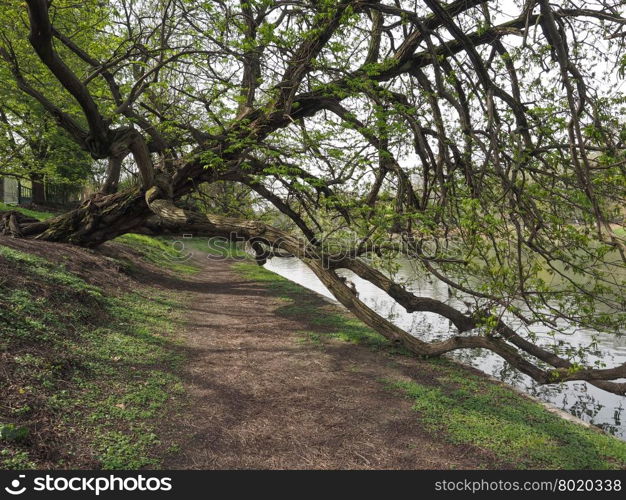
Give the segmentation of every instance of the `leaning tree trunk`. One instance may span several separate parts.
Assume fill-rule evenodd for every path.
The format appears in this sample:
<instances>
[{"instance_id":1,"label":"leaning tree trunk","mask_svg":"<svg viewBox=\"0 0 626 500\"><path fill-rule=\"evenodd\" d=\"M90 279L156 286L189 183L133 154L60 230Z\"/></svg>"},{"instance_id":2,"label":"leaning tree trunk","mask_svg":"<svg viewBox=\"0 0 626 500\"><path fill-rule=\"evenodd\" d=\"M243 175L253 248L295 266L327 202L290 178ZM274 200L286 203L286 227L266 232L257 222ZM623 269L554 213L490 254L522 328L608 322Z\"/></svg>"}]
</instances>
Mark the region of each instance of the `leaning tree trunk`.
<instances>
[{"instance_id":1,"label":"leaning tree trunk","mask_svg":"<svg viewBox=\"0 0 626 500\"><path fill-rule=\"evenodd\" d=\"M143 192L138 188L107 196L91 198L78 208L60 216L46 221L47 227L41 232L41 226L27 226L22 229L22 233L26 236L32 236L36 239L58 242L64 242L92 248L141 226L151 213L145 201Z\"/></svg>"},{"instance_id":2,"label":"leaning tree trunk","mask_svg":"<svg viewBox=\"0 0 626 500\"><path fill-rule=\"evenodd\" d=\"M132 231L141 227L152 213L146 203L143 191L137 188L107 196L99 196L91 198L75 209L62 215L42 221L23 216L21 213L12 211L6 212L0 212L0 234L55 242L68 243L90 248L95 247L118 236Z\"/></svg>"},{"instance_id":3,"label":"leaning tree trunk","mask_svg":"<svg viewBox=\"0 0 626 500\"><path fill-rule=\"evenodd\" d=\"M81 206L61 215L42 222L25 221L19 225L19 234L24 237L49 241L73 244L89 248L93 248L120 235L137 230L143 226L149 217L154 215L146 199L146 186L158 185L161 192L165 192L170 199L183 197L198 183L210 178L215 179L221 178L200 163L192 161L181 167L173 178L160 171L144 173L144 187L135 187L111 194L98 193L85 201ZM136 158L147 155L140 146ZM0 234L4 228L0 219Z\"/></svg>"}]
</instances>

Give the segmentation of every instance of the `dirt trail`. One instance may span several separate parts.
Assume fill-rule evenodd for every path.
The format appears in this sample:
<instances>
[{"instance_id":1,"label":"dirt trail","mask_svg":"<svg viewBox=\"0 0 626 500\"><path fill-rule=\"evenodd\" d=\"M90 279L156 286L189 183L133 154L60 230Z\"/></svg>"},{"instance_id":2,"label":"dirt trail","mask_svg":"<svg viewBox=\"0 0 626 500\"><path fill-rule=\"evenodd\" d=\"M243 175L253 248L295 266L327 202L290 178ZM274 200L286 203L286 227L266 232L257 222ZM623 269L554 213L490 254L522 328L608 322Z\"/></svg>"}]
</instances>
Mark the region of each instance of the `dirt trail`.
<instances>
[{"instance_id":1,"label":"dirt trail","mask_svg":"<svg viewBox=\"0 0 626 500\"><path fill-rule=\"evenodd\" d=\"M322 347L304 343L296 332L310 328L306 322L283 317L275 311L285 303L274 297L259 283L248 281L231 270L227 262L202 258L203 271L193 277L171 278L156 275L143 278L164 287L184 291L189 299L184 313L187 360L184 373L190 404L166 424L182 444L180 452L166 460L163 467L175 469L221 469L228 468L283 469L375 468L434 469L492 467L498 465L491 456L473 447L451 445L424 430L408 400L385 389L380 379L418 377L414 359L401 362L362 346L332 340Z\"/></svg>"}]
</instances>

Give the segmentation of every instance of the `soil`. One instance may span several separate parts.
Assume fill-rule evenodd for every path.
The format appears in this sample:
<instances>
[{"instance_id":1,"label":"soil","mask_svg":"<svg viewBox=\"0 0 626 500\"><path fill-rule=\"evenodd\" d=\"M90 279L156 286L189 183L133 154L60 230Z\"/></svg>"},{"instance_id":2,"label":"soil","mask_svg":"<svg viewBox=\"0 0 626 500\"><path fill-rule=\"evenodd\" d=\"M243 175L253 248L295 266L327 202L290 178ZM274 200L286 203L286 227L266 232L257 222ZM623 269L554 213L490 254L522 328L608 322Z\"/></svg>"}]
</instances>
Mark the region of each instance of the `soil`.
<instances>
[{"instance_id":1,"label":"soil","mask_svg":"<svg viewBox=\"0 0 626 500\"><path fill-rule=\"evenodd\" d=\"M287 318L276 312L285 303L270 294L262 284L246 280L230 268L228 262L205 259L199 261L204 271L191 277L175 278L149 273L141 278L169 289L183 290L187 295L185 342L188 357L184 375L190 400L187 409L167 424L181 444L181 452L165 460L164 467L170 469L469 469L488 467L507 467L487 452L471 446L455 446L425 430L408 400L386 389L382 379L411 379L420 381L432 376L426 364L412 358L398 359L362 346L336 341L325 342L323 347L303 343L297 332L311 328L306 318Z\"/></svg>"}]
</instances>

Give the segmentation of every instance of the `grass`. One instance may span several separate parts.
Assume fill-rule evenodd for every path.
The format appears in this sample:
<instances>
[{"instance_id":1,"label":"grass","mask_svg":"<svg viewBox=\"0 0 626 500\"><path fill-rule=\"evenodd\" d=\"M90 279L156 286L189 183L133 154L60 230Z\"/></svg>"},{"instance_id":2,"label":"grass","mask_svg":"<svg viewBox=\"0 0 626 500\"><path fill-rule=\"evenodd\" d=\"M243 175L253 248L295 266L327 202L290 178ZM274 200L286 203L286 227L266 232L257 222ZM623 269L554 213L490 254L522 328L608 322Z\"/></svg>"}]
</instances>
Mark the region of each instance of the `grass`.
<instances>
[{"instance_id":1,"label":"grass","mask_svg":"<svg viewBox=\"0 0 626 500\"><path fill-rule=\"evenodd\" d=\"M409 351L392 343L357 319L325 301L318 295L283 277L255 264L252 260L236 262L233 267L244 277L264 284L273 295L278 297L286 303L278 309L278 313L288 317L297 318L306 318L312 330L298 332L303 341L321 345L325 339L334 339L367 346L372 349L400 355L410 355Z\"/></svg>"},{"instance_id":2,"label":"grass","mask_svg":"<svg viewBox=\"0 0 626 500\"><path fill-rule=\"evenodd\" d=\"M0 202L0 211L8 211L12 210L14 211L18 211L26 215L36 218L40 220L44 220L50 218L55 215L49 212L36 211L24 208L20 206L10 205Z\"/></svg>"},{"instance_id":3,"label":"grass","mask_svg":"<svg viewBox=\"0 0 626 500\"><path fill-rule=\"evenodd\" d=\"M179 298L170 292L145 287L117 295L90 284L61 266L31 254L0 246L0 268L11 280L0 279L0 412L0 469L65 468L137 469L144 467L159 467L163 449L177 445L159 437L160 422L170 414L183 399L183 384L178 374L183 357L175 331ZM146 254L161 245L146 244Z\"/></svg>"},{"instance_id":4,"label":"grass","mask_svg":"<svg viewBox=\"0 0 626 500\"><path fill-rule=\"evenodd\" d=\"M178 273L187 274L195 274L199 268L190 262L190 255L185 249L178 246L177 240L164 238L156 238L148 236L136 234L124 234L113 241L127 246L140 253L144 259L158 266ZM130 261L125 264L132 269L133 265Z\"/></svg>"},{"instance_id":5,"label":"grass","mask_svg":"<svg viewBox=\"0 0 626 500\"><path fill-rule=\"evenodd\" d=\"M238 245L223 238L202 238L166 237L152 237L134 234L126 234L113 240L128 246L141 253L146 260L158 266L163 267L182 274L196 274L199 270L198 266L191 263L190 259L193 251L200 251L217 258L230 259L247 259L247 255ZM126 262L127 266L132 267L132 263Z\"/></svg>"},{"instance_id":6,"label":"grass","mask_svg":"<svg viewBox=\"0 0 626 500\"><path fill-rule=\"evenodd\" d=\"M413 401L413 408L426 428L434 434L444 436L453 443L471 445L488 450L501 460L515 464L517 468L566 469L620 469L626 466L626 443L604 433L569 422L546 410L543 406L507 388L480 377L469 374L450 363L442 363L438 366L442 374L439 380L440 385L433 386L407 381L385 381L387 386Z\"/></svg>"},{"instance_id":7,"label":"grass","mask_svg":"<svg viewBox=\"0 0 626 500\"><path fill-rule=\"evenodd\" d=\"M272 294L282 299L286 303L276 311L285 316L295 318L307 318L312 330L298 332L303 340L314 344L321 345L324 339L336 339L347 342L366 345L374 349L383 349L403 354L407 353L393 345L388 340L365 325L360 321L341 312L335 307L331 306L314 293L307 291L299 285L285 278L263 268L249 260L235 263L234 267L240 274L248 279L264 284Z\"/></svg>"},{"instance_id":8,"label":"grass","mask_svg":"<svg viewBox=\"0 0 626 500\"><path fill-rule=\"evenodd\" d=\"M534 468L557 469L618 469L626 467L626 443L604 433L568 421L550 412L540 404L521 395L512 389L475 374L453 362L442 359L416 360L422 370L436 374L428 383L402 380L380 380L386 388L412 401L416 416L427 430L438 438L460 445L473 446L490 451L504 466L512 466L522 469ZM234 263L234 268L244 277L264 284L270 293L286 303L277 310L282 315L307 319L311 329L299 332L300 341L322 347L330 339L365 345L391 356L410 355L406 350L396 348L386 339L362 323L322 300L314 293L249 261Z\"/></svg>"},{"instance_id":9,"label":"grass","mask_svg":"<svg viewBox=\"0 0 626 500\"><path fill-rule=\"evenodd\" d=\"M183 244L188 246L188 248L203 252L215 257L219 257L231 259L246 259L249 257L241 247L241 245L223 238L213 237L215 238L193 238L187 240L183 239Z\"/></svg>"},{"instance_id":10,"label":"grass","mask_svg":"<svg viewBox=\"0 0 626 500\"><path fill-rule=\"evenodd\" d=\"M176 323L172 317L179 304L167 294L157 294L153 292L148 296L141 294L127 294L116 300L109 299L108 309L115 321L113 325L91 330L86 336L87 343L78 351L85 360L83 366L89 376L80 380L82 388L86 391L84 396L65 401L75 410L78 422L87 416L98 457L103 469L135 469L148 466L155 467L159 465L156 448L160 443L156 428L158 421L185 391L178 374L183 359L174 330ZM89 414L83 414L82 408L89 408Z\"/></svg>"}]
</instances>

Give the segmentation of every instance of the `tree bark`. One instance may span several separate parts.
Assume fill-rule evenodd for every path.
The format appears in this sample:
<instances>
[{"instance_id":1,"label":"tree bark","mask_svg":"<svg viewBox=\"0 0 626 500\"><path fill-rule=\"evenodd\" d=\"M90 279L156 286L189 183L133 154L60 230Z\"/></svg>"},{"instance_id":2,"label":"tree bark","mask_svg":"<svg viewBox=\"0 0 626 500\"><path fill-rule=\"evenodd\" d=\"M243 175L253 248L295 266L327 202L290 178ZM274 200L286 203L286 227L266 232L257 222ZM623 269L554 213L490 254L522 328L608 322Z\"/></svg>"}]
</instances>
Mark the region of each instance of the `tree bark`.
<instances>
[{"instance_id":1,"label":"tree bark","mask_svg":"<svg viewBox=\"0 0 626 500\"><path fill-rule=\"evenodd\" d=\"M108 164L106 174L106 178L101 190L101 194L112 194L117 192L120 178L121 170L122 163L125 155L120 155L116 156L113 156L108 159Z\"/></svg>"}]
</instances>

